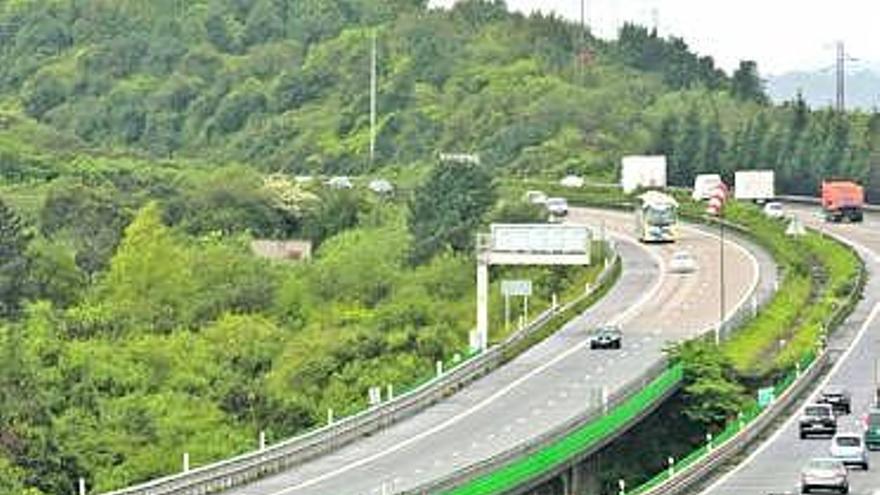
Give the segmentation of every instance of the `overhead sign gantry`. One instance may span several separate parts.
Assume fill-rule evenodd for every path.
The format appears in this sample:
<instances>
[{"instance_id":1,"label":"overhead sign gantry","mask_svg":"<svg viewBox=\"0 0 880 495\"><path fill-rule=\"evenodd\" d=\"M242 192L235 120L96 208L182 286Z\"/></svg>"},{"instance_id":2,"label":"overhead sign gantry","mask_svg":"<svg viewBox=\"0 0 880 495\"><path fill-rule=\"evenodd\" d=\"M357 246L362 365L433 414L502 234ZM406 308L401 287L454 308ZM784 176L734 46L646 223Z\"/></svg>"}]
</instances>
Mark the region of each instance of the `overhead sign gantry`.
<instances>
[{"instance_id":1,"label":"overhead sign gantry","mask_svg":"<svg viewBox=\"0 0 880 495\"><path fill-rule=\"evenodd\" d=\"M521 224L492 224L489 234L479 234L477 240L477 327L471 342L472 350L485 351L488 345L489 320L488 315L489 270L491 265L530 265L581 266L590 265L592 234L588 227L580 225Z\"/></svg>"}]
</instances>

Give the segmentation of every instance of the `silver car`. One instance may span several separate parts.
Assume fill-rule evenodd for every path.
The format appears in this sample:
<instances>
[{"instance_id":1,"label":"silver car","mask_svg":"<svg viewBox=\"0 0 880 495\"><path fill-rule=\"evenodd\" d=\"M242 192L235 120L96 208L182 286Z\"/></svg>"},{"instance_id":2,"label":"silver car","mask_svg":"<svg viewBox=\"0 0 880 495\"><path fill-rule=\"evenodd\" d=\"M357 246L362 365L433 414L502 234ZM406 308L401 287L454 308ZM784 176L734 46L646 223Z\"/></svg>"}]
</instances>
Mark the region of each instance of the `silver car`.
<instances>
[{"instance_id":1,"label":"silver car","mask_svg":"<svg viewBox=\"0 0 880 495\"><path fill-rule=\"evenodd\" d=\"M865 470L869 470L869 463L867 450L863 441L862 435L854 433L839 433L832 438L830 450L830 456L841 461L847 466L853 465L858 466Z\"/></svg>"},{"instance_id":2,"label":"silver car","mask_svg":"<svg viewBox=\"0 0 880 495\"><path fill-rule=\"evenodd\" d=\"M815 489L836 490L840 493L845 494L849 494L849 488L848 473L846 467L840 460L831 458L816 458L809 461L807 465L801 470L801 487L802 493L809 493Z\"/></svg>"},{"instance_id":3,"label":"silver car","mask_svg":"<svg viewBox=\"0 0 880 495\"><path fill-rule=\"evenodd\" d=\"M697 263L693 255L689 251L683 250L674 252L668 266L669 273L685 274L695 272L697 269Z\"/></svg>"}]
</instances>

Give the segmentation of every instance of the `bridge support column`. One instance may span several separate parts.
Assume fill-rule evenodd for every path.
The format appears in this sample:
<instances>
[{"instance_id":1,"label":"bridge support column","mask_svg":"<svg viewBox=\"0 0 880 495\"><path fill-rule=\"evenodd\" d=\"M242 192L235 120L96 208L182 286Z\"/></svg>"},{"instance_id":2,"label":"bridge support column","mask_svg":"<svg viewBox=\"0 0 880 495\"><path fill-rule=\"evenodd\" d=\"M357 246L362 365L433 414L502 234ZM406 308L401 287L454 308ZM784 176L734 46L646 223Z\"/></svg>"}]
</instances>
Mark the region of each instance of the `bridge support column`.
<instances>
[{"instance_id":1,"label":"bridge support column","mask_svg":"<svg viewBox=\"0 0 880 495\"><path fill-rule=\"evenodd\" d=\"M601 467L601 460L599 454L595 454L574 466L569 470L571 479L570 484L570 490L566 492L566 495L601 495L601 481L600 477Z\"/></svg>"},{"instance_id":2,"label":"bridge support column","mask_svg":"<svg viewBox=\"0 0 880 495\"><path fill-rule=\"evenodd\" d=\"M477 270L477 326L476 330L477 336L476 349L473 350L485 351L488 344L488 333L489 319L488 317L489 263L478 253Z\"/></svg>"}]
</instances>

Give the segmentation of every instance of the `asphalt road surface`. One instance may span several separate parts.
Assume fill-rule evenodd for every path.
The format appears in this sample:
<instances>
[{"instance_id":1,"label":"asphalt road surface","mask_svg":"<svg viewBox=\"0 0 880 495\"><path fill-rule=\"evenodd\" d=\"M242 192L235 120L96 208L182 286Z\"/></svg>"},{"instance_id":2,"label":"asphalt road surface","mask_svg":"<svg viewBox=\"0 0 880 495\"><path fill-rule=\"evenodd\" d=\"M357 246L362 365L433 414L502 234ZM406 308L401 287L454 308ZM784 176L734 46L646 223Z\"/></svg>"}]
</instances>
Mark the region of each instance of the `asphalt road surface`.
<instances>
[{"instance_id":1,"label":"asphalt road surface","mask_svg":"<svg viewBox=\"0 0 880 495\"><path fill-rule=\"evenodd\" d=\"M634 221L630 214L574 209L568 221L596 226L603 222L609 234L616 238L625 269L619 282L603 299L561 331L502 368L446 400L386 430L286 472L232 491L237 494L264 495L310 494L356 495L396 493L440 478L506 450L550 430L595 405L603 386L613 391L641 374L662 358L662 350L669 341L688 338L716 324L719 318L718 275L718 238L687 227L676 245L642 246L631 238ZM747 304L751 290L771 291L775 281L775 267L767 254L754 248L748 250L735 243L727 243L727 307L731 313L736 305ZM607 322L620 323L625 333L622 351L589 351L586 330ZM699 271L686 275L666 274L665 265L673 251L689 249L697 259Z\"/></svg>"},{"instance_id":2,"label":"asphalt road surface","mask_svg":"<svg viewBox=\"0 0 880 495\"><path fill-rule=\"evenodd\" d=\"M853 414L839 418L838 431L843 432L849 431L862 433L861 422L870 405L875 387L874 369L880 347L880 305L880 280L876 276L880 267L877 256L880 251L880 215L868 214L863 224L826 224L818 214L818 207L787 206L787 210L796 213L806 224L843 237L859 250L865 260L869 275L865 296L852 315L830 342L831 346L843 352L831 372L806 403L810 403L826 385L841 385L853 394ZM764 495L772 493L800 493L800 469L813 457L827 456L830 442L827 438L799 440L797 415L794 415L764 443L738 466L716 480L704 491L703 495ZM880 452L873 452L870 458L872 465L868 472L850 470L851 494L871 495L880 489Z\"/></svg>"}]
</instances>

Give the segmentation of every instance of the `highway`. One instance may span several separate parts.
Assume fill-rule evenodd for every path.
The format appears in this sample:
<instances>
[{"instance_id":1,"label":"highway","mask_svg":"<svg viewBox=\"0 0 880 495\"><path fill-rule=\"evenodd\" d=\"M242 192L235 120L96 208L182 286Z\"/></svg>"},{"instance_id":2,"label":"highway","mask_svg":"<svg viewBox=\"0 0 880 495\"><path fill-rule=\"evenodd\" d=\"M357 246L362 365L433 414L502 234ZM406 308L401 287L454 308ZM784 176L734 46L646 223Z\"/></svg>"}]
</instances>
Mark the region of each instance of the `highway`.
<instances>
[{"instance_id":1,"label":"highway","mask_svg":"<svg viewBox=\"0 0 880 495\"><path fill-rule=\"evenodd\" d=\"M880 281L876 276L880 267L878 256L880 252L880 215L868 214L863 224L825 224L817 215L818 207L787 206L787 210L797 213L805 224L831 232L844 238L860 251L869 271L869 278L864 297L853 314L830 340L830 346L843 352L826 378L809 397L810 403L825 385L840 385L853 393L853 414L839 419L839 431L861 432L861 419L869 407L875 386L874 368L880 346ZM811 458L827 455L830 442L827 438L800 440L798 435L797 414L794 414L765 442L756 449L740 464L715 480L704 489L702 495L733 495L781 493L800 493L799 474L803 465ZM867 472L850 470L851 493L870 495L880 488L880 452L871 453L871 470Z\"/></svg>"},{"instance_id":2,"label":"highway","mask_svg":"<svg viewBox=\"0 0 880 495\"><path fill-rule=\"evenodd\" d=\"M313 494L356 495L393 493L419 486L502 452L565 423L597 402L602 386L612 391L645 371L662 358L662 350L669 341L688 338L717 323L719 317L718 278L718 239L694 228L685 228L677 245L642 246L629 237L634 223L630 214L573 209L569 221L594 225L604 222L607 231L616 239L625 269L619 282L602 300L554 336L450 398L390 428L286 472L229 492L237 494L260 495ZM736 306L746 303L752 290L771 291L776 278L775 267L766 252L729 242L727 246L727 308L731 313ZM624 345L621 351L588 351L585 330L607 322L621 323L624 333ZM696 273L685 275L666 274L665 263L676 249L692 250L700 268Z\"/></svg>"}]
</instances>

